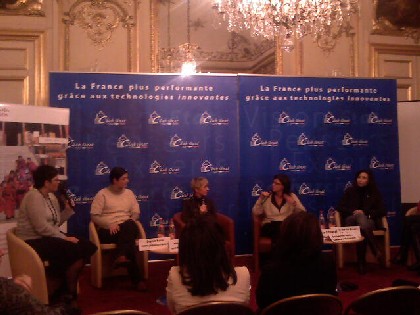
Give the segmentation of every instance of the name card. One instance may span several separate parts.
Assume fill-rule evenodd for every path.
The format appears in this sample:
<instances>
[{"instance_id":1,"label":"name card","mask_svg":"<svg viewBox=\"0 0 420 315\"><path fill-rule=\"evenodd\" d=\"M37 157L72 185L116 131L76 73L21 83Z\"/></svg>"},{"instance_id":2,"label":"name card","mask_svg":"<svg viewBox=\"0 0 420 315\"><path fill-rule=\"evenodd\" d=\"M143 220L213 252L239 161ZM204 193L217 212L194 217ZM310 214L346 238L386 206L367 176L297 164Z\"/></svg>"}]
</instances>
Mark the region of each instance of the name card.
<instances>
[{"instance_id":1,"label":"name card","mask_svg":"<svg viewBox=\"0 0 420 315\"><path fill-rule=\"evenodd\" d=\"M347 227L336 227L328 229L322 229L323 237L324 237L324 241L329 241L335 243L346 243L357 242L362 240L362 237L360 231L360 227L358 226L351 226Z\"/></svg>"},{"instance_id":2,"label":"name card","mask_svg":"<svg viewBox=\"0 0 420 315\"><path fill-rule=\"evenodd\" d=\"M159 250L164 251L168 250L170 237L161 237L161 238L141 239L139 239L139 251L145 251L152 250L157 251Z\"/></svg>"},{"instance_id":3,"label":"name card","mask_svg":"<svg viewBox=\"0 0 420 315\"><path fill-rule=\"evenodd\" d=\"M174 253L178 253L179 241L179 239L170 239L169 242L169 252Z\"/></svg>"}]
</instances>

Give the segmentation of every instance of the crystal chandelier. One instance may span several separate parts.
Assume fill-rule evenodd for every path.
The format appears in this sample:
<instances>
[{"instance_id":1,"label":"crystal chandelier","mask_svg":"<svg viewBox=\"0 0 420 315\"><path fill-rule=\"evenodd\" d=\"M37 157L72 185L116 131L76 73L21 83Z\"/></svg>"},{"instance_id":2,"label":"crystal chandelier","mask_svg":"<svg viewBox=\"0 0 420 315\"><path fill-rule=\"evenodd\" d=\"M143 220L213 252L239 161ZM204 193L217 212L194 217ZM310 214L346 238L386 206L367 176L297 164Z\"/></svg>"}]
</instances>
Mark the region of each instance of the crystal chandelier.
<instances>
[{"instance_id":1,"label":"crystal chandelier","mask_svg":"<svg viewBox=\"0 0 420 315\"><path fill-rule=\"evenodd\" d=\"M322 48L326 50L331 50L334 48L336 39L344 33L349 34L351 29L350 22L351 14L358 11L358 0L213 0L213 7L220 24L222 20L227 22L229 31L233 31L250 30L252 36L261 36L271 40L278 39L282 48L287 51L291 51L294 46L294 39L298 40L307 35L311 35L313 39Z\"/></svg>"}]
</instances>

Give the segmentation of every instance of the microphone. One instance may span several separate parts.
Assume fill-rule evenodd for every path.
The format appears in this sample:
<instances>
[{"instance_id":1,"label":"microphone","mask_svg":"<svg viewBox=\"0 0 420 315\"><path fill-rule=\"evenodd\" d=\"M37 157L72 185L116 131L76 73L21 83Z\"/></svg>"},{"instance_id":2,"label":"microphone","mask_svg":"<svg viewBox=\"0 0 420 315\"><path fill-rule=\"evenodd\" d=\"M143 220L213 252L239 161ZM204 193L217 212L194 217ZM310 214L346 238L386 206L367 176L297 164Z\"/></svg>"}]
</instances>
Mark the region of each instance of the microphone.
<instances>
[{"instance_id":1,"label":"microphone","mask_svg":"<svg viewBox=\"0 0 420 315\"><path fill-rule=\"evenodd\" d=\"M270 191L266 191L268 192L268 196L264 197L266 198L261 202L261 206L262 205L272 196L273 192L272 190L268 190Z\"/></svg>"}]
</instances>

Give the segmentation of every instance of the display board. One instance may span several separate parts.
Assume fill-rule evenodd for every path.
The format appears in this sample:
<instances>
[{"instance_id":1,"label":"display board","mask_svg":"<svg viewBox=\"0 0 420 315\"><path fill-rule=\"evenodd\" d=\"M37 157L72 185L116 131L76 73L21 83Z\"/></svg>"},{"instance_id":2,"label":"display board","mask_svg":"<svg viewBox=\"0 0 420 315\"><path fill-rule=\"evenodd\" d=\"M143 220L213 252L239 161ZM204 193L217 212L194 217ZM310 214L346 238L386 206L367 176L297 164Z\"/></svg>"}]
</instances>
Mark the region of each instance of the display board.
<instances>
[{"instance_id":1,"label":"display board","mask_svg":"<svg viewBox=\"0 0 420 315\"><path fill-rule=\"evenodd\" d=\"M129 185L136 195L141 207L141 220L149 236L156 236L156 222L161 218L166 222L181 209L181 200L192 195L189 183L192 177L206 176L210 183L210 196L215 202L219 211L233 218L235 222L237 253L250 253L252 249L251 209L261 190L270 189L273 174L284 171L292 178L294 190L309 211L315 213L335 207L346 186L350 184L357 170L370 167L375 173L388 210L390 225L394 225L396 210L400 203L400 193L396 99L396 84L395 80L327 78L301 78L270 76L202 75L186 76L170 75L77 73L50 73L50 101L53 106L70 108L70 139L68 152L70 173L70 188L80 210L69 226L70 231L87 236L90 202L98 190L108 185L108 172L114 165L128 168L131 181Z\"/></svg>"}]
</instances>

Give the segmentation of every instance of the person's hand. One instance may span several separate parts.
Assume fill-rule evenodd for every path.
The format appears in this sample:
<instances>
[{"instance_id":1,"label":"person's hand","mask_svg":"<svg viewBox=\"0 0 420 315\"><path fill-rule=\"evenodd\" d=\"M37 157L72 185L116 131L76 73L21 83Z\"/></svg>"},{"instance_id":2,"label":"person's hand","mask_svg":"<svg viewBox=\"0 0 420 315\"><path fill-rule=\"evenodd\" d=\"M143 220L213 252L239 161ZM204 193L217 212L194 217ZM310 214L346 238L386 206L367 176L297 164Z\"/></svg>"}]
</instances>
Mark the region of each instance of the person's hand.
<instances>
[{"instance_id":1,"label":"person's hand","mask_svg":"<svg viewBox=\"0 0 420 315\"><path fill-rule=\"evenodd\" d=\"M199 210L201 214L207 213L208 209L207 211L207 205L203 203L202 205L201 203Z\"/></svg>"},{"instance_id":2,"label":"person's hand","mask_svg":"<svg viewBox=\"0 0 420 315\"><path fill-rule=\"evenodd\" d=\"M68 236L65 238L68 242L69 241L73 243L78 243L79 241L76 237Z\"/></svg>"},{"instance_id":3,"label":"person's hand","mask_svg":"<svg viewBox=\"0 0 420 315\"><path fill-rule=\"evenodd\" d=\"M362 214L364 213L363 210L357 209L359 210L354 210L353 213L353 215Z\"/></svg>"},{"instance_id":4,"label":"person's hand","mask_svg":"<svg viewBox=\"0 0 420 315\"><path fill-rule=\"evenodd\" d=\"M271 194L271 192L264 191L260 193L259 199L263 199L268 198Z\"/></svg>"},{"instance_id":5,"label":"person's hand","mask_svg":"<svg viewBox=\"0 0 420 315\"><path fill-rule=\"evenodd\" d=\"M22 287L29 292L31 292L32 288L32 278L27 275L23 274L23 275L16 276L13 280L15 284L16 284Z\"/></svg>"},{"instance_id":6,"label":"person's hand","mask_svg":"<svg viewBox=\"0 0 420 315\"><path fill-rule=\"evenodd\" d=\"M110 234L113 235L119 232L120 229L119 225L111 225L109 229L110 230Z\"/></svg>"}]
</instances>

